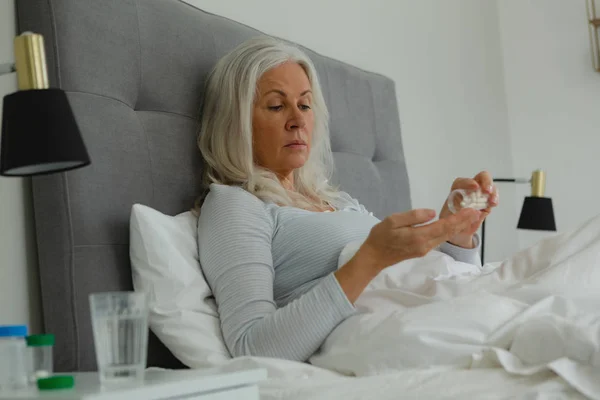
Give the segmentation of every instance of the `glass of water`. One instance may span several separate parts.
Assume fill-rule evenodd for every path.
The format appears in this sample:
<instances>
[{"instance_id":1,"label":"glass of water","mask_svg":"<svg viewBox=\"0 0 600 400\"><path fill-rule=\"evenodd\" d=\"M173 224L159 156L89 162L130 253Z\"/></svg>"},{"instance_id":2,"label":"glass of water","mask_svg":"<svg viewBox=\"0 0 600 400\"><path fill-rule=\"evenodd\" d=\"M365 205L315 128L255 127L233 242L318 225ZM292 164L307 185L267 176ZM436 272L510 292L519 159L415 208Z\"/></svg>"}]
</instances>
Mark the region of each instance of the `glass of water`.
<instances>
[{"instance_id":1,"label":"glass of water","mask_svg":"<svg viewBox=\"0 0 600 400\"><path fill-rule=\"evenodd\" d=\"M143 380L147 356L148 324L148 300L145 293L139 292L108 292L90 294L90 303L93 332L98 370L101 383L105 384Z\"/></svg>"}]
</instances>

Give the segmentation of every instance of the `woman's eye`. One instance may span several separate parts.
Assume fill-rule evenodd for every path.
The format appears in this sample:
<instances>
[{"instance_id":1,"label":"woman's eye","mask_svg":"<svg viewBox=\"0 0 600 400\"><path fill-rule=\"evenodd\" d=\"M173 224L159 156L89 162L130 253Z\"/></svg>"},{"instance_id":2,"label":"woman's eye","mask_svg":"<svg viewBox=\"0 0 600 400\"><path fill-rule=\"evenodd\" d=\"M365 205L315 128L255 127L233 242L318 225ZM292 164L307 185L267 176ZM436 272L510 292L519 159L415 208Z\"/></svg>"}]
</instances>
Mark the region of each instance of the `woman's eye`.
<instances>
[{"instance_id":1,"label":"woman's eye","mask_svg":"<svg viewBox=\"0 0 600 400\"><path fill-rule=\"evenodd\" d=\"M283 106L282 105L279 105L275 106L269 106L268 108L273 111L277 111L281 110Z\"/></svg>"},{"instance_id":2,"label":"woman's eye","mask_svg":"<svg viewBox=\"0 0 600 400\"><path fill-rule=\"evenodd\" d=\"M300 109L305 110L309 110L312 108L308 105L300 105Z\"/></svg>"}]
</instances>

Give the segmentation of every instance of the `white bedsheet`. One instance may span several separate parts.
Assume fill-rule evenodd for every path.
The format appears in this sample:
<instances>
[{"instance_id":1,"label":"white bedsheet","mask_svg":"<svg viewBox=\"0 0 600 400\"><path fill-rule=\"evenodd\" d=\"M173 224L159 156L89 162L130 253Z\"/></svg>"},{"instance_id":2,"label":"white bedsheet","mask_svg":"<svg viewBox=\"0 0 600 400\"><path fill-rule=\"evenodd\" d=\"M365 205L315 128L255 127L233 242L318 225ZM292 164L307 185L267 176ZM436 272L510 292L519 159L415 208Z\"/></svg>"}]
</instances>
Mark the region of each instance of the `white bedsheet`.
<instances>
[{"instance_id":1,"label":"white bedsheet","mask_svg":"<svg viewBox=\"0 0 600 400\"><path fill-rule=\"evenodd\" d=\"M373 376L365 381L365 388L375 382L373 389L398 381L398 390L411 385L411 371L435 367L438 372L421 371L413 378L429 380L427 373L441 382L451 376L455 377L445 383L482 388L477 374L491 374L490 379L506 376L506 372L524 376L553 371L581 393L600 400L600 215L573 231L547 239L499 264L488 264L482 269L455 261L441 252L433 252L424 258L406 261L386 269L375 278L356 302L360 313L347 319L334 330L317 354L310 359L312 364L326 369L359 376ZM340 266L352 256L358 244L347 246L340 258ZM340 388L361 387L360 380L340 384ZM406 378L395 380L394 374L400 374ZM476 370L491 367L499 370ZM446 391L441 383L437 388Z\"/></svg>"},{"instance_id":2,"label":"white bedsheet","mask_svg":"<svg viewBox=\"0 0 600 400\"><path fill-rule=\"evenodd\" d=\"M511 375L502 369L447 370L443 369L407 370L375 376L363 377L349 377L303 363L256 357L241 357L229 361L216 368L216 372L236 371L257 368L266 368L269 378L259 384L261 400L359 400L374 399L378 400L415 399L441 400L446 399L485 399L546 400L581 399L585 398L557 375L549 371L542 372L528 376Z\"/></svg>"}]
</instances>

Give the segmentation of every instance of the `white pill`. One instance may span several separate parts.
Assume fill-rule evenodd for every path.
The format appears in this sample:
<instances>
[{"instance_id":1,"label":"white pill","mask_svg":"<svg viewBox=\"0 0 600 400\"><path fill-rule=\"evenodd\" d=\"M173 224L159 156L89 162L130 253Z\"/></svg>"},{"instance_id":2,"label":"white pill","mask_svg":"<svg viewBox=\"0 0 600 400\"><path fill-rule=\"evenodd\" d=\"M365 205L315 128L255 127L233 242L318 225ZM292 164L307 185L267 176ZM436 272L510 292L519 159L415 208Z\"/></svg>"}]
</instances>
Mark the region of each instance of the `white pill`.
<instances>
[{"instance_id":1,"label":"white pill","mask_svg":"<svg viewBox=\"0 0 600 400\"><path fill-rule=\"evenodd\" d=\"M42 378L46 378L50 376L50 373L46 370L37 370L36 372L35 370L35 375L36 379Z\"/></svg>"}]
</instances>

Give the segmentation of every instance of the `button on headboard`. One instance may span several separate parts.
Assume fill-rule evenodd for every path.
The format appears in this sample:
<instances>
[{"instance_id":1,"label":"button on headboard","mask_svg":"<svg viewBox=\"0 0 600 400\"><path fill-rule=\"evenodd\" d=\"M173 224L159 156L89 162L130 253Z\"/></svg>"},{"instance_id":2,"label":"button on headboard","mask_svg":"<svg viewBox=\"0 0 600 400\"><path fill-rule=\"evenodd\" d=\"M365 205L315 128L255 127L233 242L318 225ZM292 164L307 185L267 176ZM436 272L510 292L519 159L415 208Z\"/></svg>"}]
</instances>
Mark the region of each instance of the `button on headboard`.
<instances>
[{"instance_id":1,"label":"button on headboard","mask_svg":"<svg viewBox=\"0 0 600 400\"><path fill-rule=\"evenodd\" d=\"M200 156L195 144L198 112L205 76L219 58L238 44L260 32L236 22L207 13L178 0L19 0L16 4L19 31L33 31L44 35L51 86L66 90L93 164L83 169L33 179L34 212L38 247L44 330L56 334L55 367L57 371L96 370L88 301L89 292L132 289L129 255L129 216L132 204L142 203L166 213L175 214L189 209L199 192ZM364 71L305 49L316 65L331 113L332 146L336 164L335 183L358 199L379 217L410 208L410 196L393 81L380 75ZM156 339L151 339L148 364L176 368L178 363Z\"/></svg>"}]
</instances>

